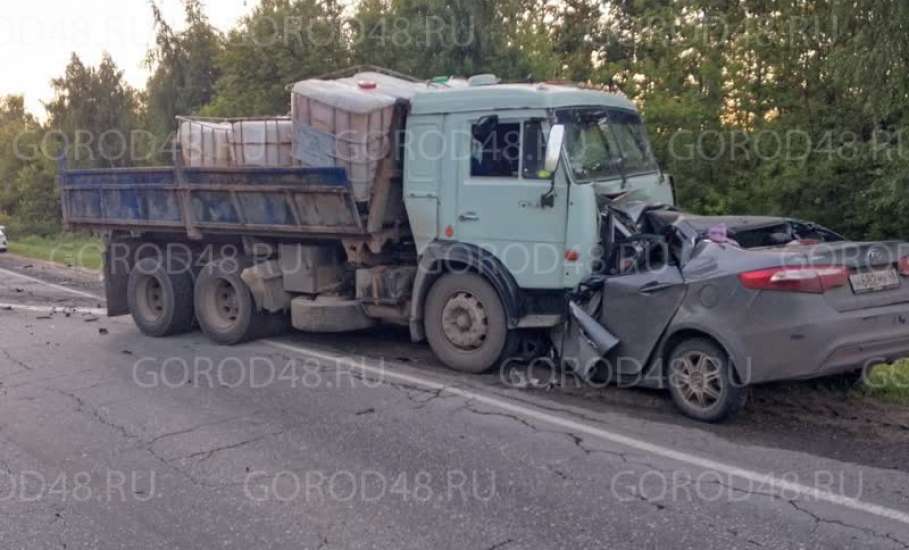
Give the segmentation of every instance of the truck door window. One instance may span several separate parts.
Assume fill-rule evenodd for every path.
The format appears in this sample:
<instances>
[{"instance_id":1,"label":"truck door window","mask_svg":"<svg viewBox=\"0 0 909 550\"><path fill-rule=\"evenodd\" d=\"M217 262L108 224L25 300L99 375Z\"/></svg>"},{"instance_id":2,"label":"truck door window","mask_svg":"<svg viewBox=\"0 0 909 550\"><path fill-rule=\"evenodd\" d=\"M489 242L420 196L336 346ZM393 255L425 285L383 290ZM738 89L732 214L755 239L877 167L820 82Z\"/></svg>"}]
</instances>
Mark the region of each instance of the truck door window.
<instances>
[{"instance_id":1,"label":"truck door window","mask_svg":"<svg viewBox=\"0 0 909 550\"><path fill-rule=\"evenodd\" d=\"M485 130L477 124L472 127L471 168L471 177L498 177L515 178L519 177L521 151L521 123L499 123L489 130Z\"/></svg>"},{"instance_id":2,"label":"truck door window","mask_svg":"<svg viewBox=\"0 0 909 550\"><path fill-rule=\"evenodd\" d=\"M523 161L522 172L523 177L527 179L544 179L548 176L542 173L544 165L546 146L546 140L543 132L542 121L536 120L531 120L524 123L523 127L522 158Z\"/></svg>"}]
</instances>

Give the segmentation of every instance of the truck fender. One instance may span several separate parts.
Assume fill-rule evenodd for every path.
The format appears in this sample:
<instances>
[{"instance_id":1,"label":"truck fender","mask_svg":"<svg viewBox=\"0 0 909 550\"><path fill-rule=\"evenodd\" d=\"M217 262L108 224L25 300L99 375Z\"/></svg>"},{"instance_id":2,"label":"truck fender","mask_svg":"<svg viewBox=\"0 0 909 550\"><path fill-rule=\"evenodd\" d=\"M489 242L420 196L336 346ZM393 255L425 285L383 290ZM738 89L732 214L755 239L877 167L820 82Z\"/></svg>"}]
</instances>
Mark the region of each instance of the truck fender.
<instances>
[{"instance_id":1,"label":"truck fender","mask_svg":"<svg viewBox=\"0 0 909 550\"><path fill-rule=\"evenodd\" d=\"M496 289L505 309L509 329L516 328L523 314L523 303L521 290L507 268L491 253L475 245L457 242L434 241L427 246L420 259L413 286L409 326L412 342L420 342L426 339L423 324L423 306L430 289L437 279L447 273L473 272L483 276Z\"/></svg>"}]
</instances>

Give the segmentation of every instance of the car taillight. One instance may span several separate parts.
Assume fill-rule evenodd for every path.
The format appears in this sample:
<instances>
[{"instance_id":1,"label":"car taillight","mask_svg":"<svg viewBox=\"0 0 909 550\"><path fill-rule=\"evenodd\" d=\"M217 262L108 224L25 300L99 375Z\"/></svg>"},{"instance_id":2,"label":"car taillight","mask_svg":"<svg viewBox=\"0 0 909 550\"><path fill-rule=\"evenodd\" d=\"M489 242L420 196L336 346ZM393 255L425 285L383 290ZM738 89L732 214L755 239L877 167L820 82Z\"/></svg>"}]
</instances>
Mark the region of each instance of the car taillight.
<instances>
[{"instance_id":1,"label":"car taillight","mask_svg":"<svg viewBox=\"0 0 909 550\"><path fill-rule=\"evenodd\" d=\"M909 277L909 257L904 257L899 260L898 267L899 273L903 276Z\"/></svg>"},{"instance_id":2,"label":"car taillight","mask_svg":"<svg viewBox=\"0 0 909 550\"><path fill-rule=\"evenodd\" d=\"M784 291L810 293L823 293L828 290L847 285L849 278L849 271L846 267L826 266L807 266L803 267L781 267L743 273L739 275L739 279L746 288L758 290Z\"/></svg>"}]
</instances>

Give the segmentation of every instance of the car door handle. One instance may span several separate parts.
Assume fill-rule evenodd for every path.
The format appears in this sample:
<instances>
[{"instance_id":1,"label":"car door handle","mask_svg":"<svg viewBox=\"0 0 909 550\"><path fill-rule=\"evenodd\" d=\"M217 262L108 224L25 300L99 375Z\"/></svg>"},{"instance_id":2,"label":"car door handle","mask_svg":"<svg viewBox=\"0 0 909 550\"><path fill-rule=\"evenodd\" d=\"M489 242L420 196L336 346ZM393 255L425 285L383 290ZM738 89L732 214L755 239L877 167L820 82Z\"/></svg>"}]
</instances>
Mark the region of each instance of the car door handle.
<instances>
[{"instance_id":1,"label":"car door handle","mask_svg":"<svg viewBox=\"0 0 909 550\"><path fill-rule=\"evenodd\" d=\"M676 285L669 283L664 283L653 281L642 286L639 290L640 293L647 294L651 294L659 292L671 288Z\"/></svg>"},{"instance_id":2,"label":"car door handle","mask_svg":"<svg viewBox=\"0 0 909 550\"><path fill-rule=\"evenodd\" d=\"M479 216L474 212L464 212L459 215L459 221L466 222L475 221L479 221Z\"/></svg>"}]
</instances>

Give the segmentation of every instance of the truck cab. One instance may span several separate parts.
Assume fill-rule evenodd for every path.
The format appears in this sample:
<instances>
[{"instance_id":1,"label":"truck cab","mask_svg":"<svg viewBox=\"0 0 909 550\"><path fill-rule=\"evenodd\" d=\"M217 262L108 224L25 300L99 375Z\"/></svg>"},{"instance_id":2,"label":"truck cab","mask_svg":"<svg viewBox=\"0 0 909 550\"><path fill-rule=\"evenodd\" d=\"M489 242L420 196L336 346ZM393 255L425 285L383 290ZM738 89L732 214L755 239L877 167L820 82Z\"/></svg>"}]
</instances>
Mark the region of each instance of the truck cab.
<instances>
[{"instance_id":1,"label":"truck cab","mask_svg":"<svg viewBox=\"0 0 909 550\"><path fill-rule=\"evenodd\" d=\"M622 96L565 86L545 84L499 84L462 87L415 96L408 116L404 163L404 196L411 227L419 255L432 243L459 243L484 249L502 263L522 289L573 289L589 272L599 244L598 198L634 193L651 202L671 204L674 198L668 179L661 172L651 150L643 124L634 104ZM556 126L563 126L562 159L553 173L544 169L544 160L551 130Z\"/></svg>"},{"instance_id":2,"label":"truck cab","mask_svg":"<svg viewBox=\"0 0 909 550\"><path fill-rule=\"evenodd\" d=\"M434 283L446 268L437 258L446 258L455 268L474 272L489 281L502 299L508 328L516 334L556 328L563 320L565 292L576 287L593 269L601 254L600 207L604 199L633 194L647 202L673 204L673 188L655 160L640 116L634 104L623 96L567 86L544 84L479 84L415 96L408 115L404 155L404 197L413 237L425 277L417 277L410 325L414 341L428 337L437 354L451 365L454 354L437 349L458 338L460 329L450 321L444 339L424 330L439 320L428 319L421 289ZM488 313L469 304L452 308L466 333L487 331L470 342L477 347L489 334L489 328L476 329L475 322Z\"/></svg>"}]
</instances>

